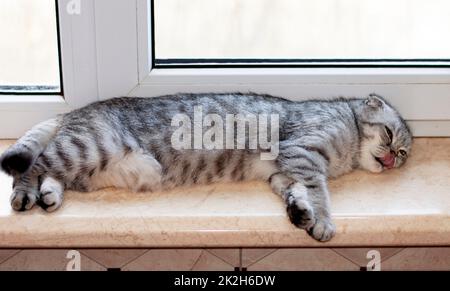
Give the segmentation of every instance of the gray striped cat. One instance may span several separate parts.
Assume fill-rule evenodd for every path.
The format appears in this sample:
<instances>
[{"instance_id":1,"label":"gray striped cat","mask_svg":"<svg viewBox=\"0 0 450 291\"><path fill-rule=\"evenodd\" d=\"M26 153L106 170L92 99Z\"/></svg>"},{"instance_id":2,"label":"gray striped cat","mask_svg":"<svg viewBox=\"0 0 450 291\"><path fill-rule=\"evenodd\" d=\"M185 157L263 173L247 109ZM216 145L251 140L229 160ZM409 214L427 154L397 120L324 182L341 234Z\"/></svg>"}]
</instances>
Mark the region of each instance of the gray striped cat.
<instances>
[{"instance_id":1,"label":"gray striped cat","mask_svg":"<svg viewBox=\"0 0 450 291\"><path fill-rule=\"evenodd\" d=\"M65 188L86 192L110 186L126 188L136 191L155 191L183 185L203 184L221 181L264 180L269 182L274 192L282 197L286 204L288 217L293 224L305 230L316 240L327 241L336 233L331 217L327 179L339 176L356 168L377 172L401 166L410 152L412 140L410 131L398 112L381 97L374 95L360 99L313 100L297 102L266 95L236 93L232 94L182 94L152 98L117 98L92 104L36 125L5 152L0 159L2 169L14 177L11 205L16 211L30 210L36 203L48 211L53 211L61 205ZM261 160L260 155L262 149L209 149L175 149L170 142L175 129L170 123L174 115L181 113L191 116L198 105L202 108L204 114L215 114L223 117L227 114L277 114L279 118L279 153L275 160Z\"/></svg>"}]
</instances>

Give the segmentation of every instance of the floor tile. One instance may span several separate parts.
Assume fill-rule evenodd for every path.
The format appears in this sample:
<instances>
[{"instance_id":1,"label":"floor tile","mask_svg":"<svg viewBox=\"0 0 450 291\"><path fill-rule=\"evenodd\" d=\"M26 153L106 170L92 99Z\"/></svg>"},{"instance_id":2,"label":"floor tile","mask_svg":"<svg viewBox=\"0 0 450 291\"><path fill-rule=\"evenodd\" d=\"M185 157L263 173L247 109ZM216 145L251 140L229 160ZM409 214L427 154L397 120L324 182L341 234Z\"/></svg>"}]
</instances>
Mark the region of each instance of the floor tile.
<instances>
[{"instance_id":1,"label":"floor tile","mask_svg":"<svg viewBox=\"0 0 450 291\"><path fill-rule=\"evenodd\" d=\"M107 268L120 268L130 262L136 259L147 251L146 249L86 249L80 251L88 257L101 264Z\"/></svg>"},{"instance_id":2,"label":"floor tile","mask_svg":"<svg viewBox=\"0 0 450 291\"><path fill-rule=\"evenodd\" d=\"M255 249L249 248L246 248L242 249L242 267L246 267L258 261L264 257L275 251L277 249L270 248L272 249L262 248L253 248Z\"/></svg>"},{"instance_id":3,"label":"floor tile","mask_svg":"<svg viewBox=\"0 0 450 291\"><path fill-rule=\"evenodd\" d=\"M214 255L206 251L203 251L200 256L200 257L195 264L191 270L196 271L232 271L234 270L234 266L228 263Z\"/></svg>"},{"instance_id":4,"label":"floor tile","mask_svg":"<svg viewBox=\"0 0 450 291\"><path fill-rule=\"evenodd\" d=\"M359 270L359 267L355 264L351 262L329 249L305 249L279 249L250 266L248 268L249 271L280 271L323 270Z\"/></svg>"},{"instance_id":5,"label":"floor tile","mask_svg":"<svg viewBox=\"0 0 450 291\"><path fill-rule=\"evenodd\" d=\"M366 267L369 262L372 259L367 257L369 251L374 250L379 251L380 255L381 262L387 259L393 255L401 251L403 248L336 248L332 249L346 258L362 267Z\"/></svg>"},{"instance_id":6,"label":"floor tile","mask_svg":"<svg viewBox=\"0 0 450 291\"><path fill-rule=\"evenodd\" d=\"M397 254L388 259L381 264L381 270L443 270L450 271L450 247L444 247L440 248L408 248L403 250Z\"/></svg>"},{"instance_id":7,"label":"floor tile","mask_svg":"<svg viewBox=\"0 0 450 291\"><path fill-rule=\"evenodd\" d=\"M232 266L237 267L241 266L240 265L240 250L236 248L237 249L206 249L207 251L220 258Z\"/></svg>"},{"instance_id":8,"label":"floor tile","mask_svg":"<svg viewBox=\"0 0 450 291\"><path fill-rule=\"evenodd\" d=\"M25 271L66 271L72 259L71 257L67 258L68 250L23 250L0 265L0 270L5 271L16 271L20 270ZM101 271L106 269L101 265L81 254L80 255L80 271Z\"/></svg>"},{"instance_id":9,"label":"floor tile","mask_svg":"<svg viewBox=\"0 0 450 291\"><path fill-rule=\"evenodd\" d=\"M146 253L123 267L122 270L146 270L175 271L187 271L192 269L200 258L201 253L202 254L203 250L199 249L151 249Z\"/></svg>"},{"instance_id":10,"label":"floor tile","mask_svg":"<svg viewBox=\"0 0 450 291\"><path fill-rule=\"evenodd\" d=\"M14 249L3 249L5 250L0 249L0 264L15 254L19 252L20 252L20 250Z\"/></svg>"}]
</instances>

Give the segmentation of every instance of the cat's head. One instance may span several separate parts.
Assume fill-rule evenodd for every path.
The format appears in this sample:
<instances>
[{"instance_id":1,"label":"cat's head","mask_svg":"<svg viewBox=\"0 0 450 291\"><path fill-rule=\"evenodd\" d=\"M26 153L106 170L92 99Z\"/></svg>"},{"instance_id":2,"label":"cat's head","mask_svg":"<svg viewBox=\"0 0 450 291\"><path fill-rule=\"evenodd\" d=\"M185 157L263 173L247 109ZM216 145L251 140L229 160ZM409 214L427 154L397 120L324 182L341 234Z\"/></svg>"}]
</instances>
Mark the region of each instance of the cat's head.
<instances>
[{"instance_id":1,"label":"cat's head","mask_svg":"<svg viewBox=\"0 0 450 291\"><path fill-rule=\"evenodd\" d=\"M361 101L358 107L358 121L361 137L361 141L359 163L361 168L373 172L382 172L383 170L400 167L407 159L410 154L412 142L412 135L407 125L396 109L387 102L381 97L374 94Z\"/></svg>"}]
</instances>

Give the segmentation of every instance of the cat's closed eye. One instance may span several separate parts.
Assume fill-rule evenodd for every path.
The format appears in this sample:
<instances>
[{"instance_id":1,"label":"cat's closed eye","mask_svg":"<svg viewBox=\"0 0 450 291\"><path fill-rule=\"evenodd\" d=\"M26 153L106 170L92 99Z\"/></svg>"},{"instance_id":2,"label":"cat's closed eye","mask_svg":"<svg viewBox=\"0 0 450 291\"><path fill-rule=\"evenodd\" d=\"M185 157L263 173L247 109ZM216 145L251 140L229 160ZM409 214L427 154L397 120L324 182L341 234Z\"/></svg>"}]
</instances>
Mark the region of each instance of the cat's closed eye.
<instances>
[{"instance_id":1,"label":"cat's closed eye","mask_svg":"<svg viewBox=\"0 0 450 291\"><path fill-rule=\"evenodd\" d=\"M391 130L390 130L388 126L385 126L385 129L387 136L388 134L389 140L388 144L391 144L393 139L393 134Z\"/></svg>"}]
</instances>

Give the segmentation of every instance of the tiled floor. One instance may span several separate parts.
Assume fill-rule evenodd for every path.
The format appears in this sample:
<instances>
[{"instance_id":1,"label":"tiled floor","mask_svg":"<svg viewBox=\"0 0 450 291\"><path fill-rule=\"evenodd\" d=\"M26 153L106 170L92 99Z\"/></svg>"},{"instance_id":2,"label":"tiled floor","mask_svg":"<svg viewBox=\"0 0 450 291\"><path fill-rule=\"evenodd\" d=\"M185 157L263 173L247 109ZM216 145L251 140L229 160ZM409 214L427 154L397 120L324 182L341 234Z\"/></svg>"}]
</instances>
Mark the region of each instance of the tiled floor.
<instances>
[{"instance_id":1,"label":"tiled floor","mask_svg":"<svg viewBox=\"0 0 450 291\"><path fill-rule=\"evenodd\" d=\"M369 263L374 257L372 252L376 250L375 257L379 258L381 270L450 270L450 247L438 247L434 248L301 248L263 249L133 249L92 249L70 250L66 249L22 250L0 250L0 271L9 270L74 270L90 271L121 270L125 271L140 270L160 270L203 271L207 270L222 271L230 271L238 269L251 271L316 270L342 270L357 271L367 269ZM74 266L74 258L79 260Z\"/></svg>"}]
</instances>

